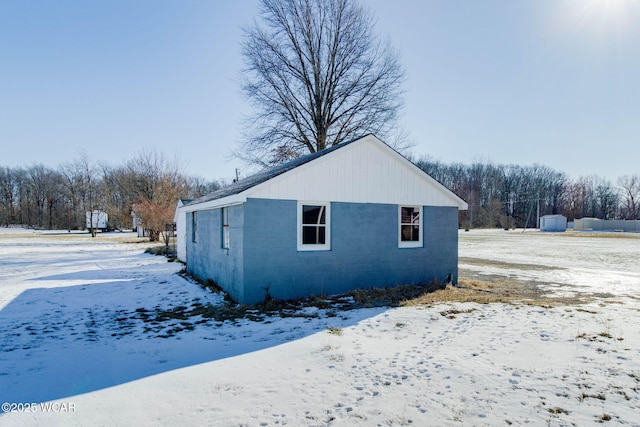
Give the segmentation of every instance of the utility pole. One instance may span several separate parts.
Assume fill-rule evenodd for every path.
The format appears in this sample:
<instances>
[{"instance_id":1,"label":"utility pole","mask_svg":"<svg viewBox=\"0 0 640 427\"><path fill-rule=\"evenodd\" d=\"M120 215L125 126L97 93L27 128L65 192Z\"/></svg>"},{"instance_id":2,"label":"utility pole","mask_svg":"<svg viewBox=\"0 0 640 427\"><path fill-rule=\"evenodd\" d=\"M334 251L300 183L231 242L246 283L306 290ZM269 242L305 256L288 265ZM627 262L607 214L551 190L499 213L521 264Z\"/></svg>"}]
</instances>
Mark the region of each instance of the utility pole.
<instances>
[{"instance_id":1,"label":"utility pole","mask_svg":"<svg viewBox=\"0 0 640 427\"><path fill-rule=\"evenodd\" d=\"M540 229L540 198L538 193L537 204L537 226L536 228Z\"/></svg>"}]
</instances>

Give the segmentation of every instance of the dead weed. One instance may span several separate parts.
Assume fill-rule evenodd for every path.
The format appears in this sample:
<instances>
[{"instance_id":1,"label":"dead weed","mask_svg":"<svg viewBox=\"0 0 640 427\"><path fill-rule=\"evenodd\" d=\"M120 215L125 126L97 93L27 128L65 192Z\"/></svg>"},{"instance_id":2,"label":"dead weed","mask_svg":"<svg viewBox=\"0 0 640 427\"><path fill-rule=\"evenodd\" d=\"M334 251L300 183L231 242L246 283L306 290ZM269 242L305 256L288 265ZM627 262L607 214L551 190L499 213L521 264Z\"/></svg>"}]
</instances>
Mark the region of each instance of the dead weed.
<instances>
[{"instance_id":1,"label":"dead weed","mask_svg":"<svg viewBox=\"0 0 640 427\"><path fill-rule=\"evenodd\" d=\"M481 304L496 303L507 303L514 304L518 303L546 307L552 307L564 305L571 303L580 303L576 298L571 299L563 298L552 298L547 296L534 285L522 281L502 279L494 279L487 281L460 277L458 285L448 285L443 289L421 295L415 298L405 300L402 304L406 306L427 305L445 302L449 303L454 302L473 302Z\"/></svg>"}]
</instances>

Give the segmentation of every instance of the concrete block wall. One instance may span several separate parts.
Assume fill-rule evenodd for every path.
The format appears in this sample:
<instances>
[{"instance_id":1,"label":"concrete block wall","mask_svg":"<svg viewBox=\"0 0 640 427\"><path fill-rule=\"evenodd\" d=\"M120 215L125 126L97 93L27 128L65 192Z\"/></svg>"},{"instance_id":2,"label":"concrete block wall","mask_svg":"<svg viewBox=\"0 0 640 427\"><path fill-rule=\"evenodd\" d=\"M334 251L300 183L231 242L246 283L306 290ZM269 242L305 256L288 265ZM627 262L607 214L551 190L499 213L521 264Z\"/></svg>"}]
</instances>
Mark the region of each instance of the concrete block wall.
<instances>
[{"instance_id":1,"label":"concrete block wall","mask_svg":"<svg viewBox=\"0 0 640 427\"><path fill-rule=\"evenodd\" d=\"M280 300L315 295L327 295L346 292L353 289L424 283L436 278L445 281L449 275L456 283L458 257L457 208L441 207L423 207L423 248L398 248L398 205L351 203L332 203L330 223L331 231L331 251L297 251L297 201L261 199L248 199L245 204L229 207L230 249L222 249L222 224L221 209L198 211L198 242L192 242L191 215L187 215L187 235L186 248L188 256L187 272L202 280L212 279L226 290L235 301L252 303L264 300L267 294Z\"/></svg>"},{"instance_id":2,"label":"concrete block wall","mask_svg":"<svg viewBox=\"0 0 640 427\"><path fill-rule=\"evenodd\" d=\"M332 203L330 224L331 230L331 251L297 251L297 201L288 201L264 199L248 199L244 206L244 255L243 260L244 302L259 302L268 294L276 298L285 299L314 295L342 293L357 288L366 288L405 284L425 283L437 277L444 281L450 274L455 283L457 276L458 239L457 229L457 208L441 207L423 207L423 248L398 248L398 205L351 203Z\"/></svg>"},{"instance_id":3,"label":"concrete block wall","mask_svg":"<svg viewBox=\"0 0 640 427\"><path fill-rule=\"evenodd\" d=\"M229 206L229 219L230 247L226 249L222 247L222 213L221 209L204 210L197 213L197 231L198 235L197 242L192 242L192 226L191 213L187 214L186 224L187 228L186 250L187 254L187 272L202 281L213 280L227 291L234 300L241 302L244 298L243 273L244 215L244 205Z\"/></svg>"}]
</instances>

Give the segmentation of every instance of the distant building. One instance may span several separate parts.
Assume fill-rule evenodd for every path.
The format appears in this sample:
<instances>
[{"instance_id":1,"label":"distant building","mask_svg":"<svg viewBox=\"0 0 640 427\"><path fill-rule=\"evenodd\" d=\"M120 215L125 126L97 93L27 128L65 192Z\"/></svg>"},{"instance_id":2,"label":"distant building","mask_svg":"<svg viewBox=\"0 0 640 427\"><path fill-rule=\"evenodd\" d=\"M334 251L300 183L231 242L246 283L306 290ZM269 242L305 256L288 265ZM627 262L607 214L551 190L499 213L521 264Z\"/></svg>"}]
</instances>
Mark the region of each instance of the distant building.
<instances>
[{"instance_id":1,"label":"distant building","mask_svg":"<svg viewBox=\"0 0 640 427\"><path fill-rule=\"evenodd\" d=\"M300 158L241 180L177 208L176 224L184 223L187 227L178 227L178 249L188 272L203 281L214 281L239 303L255 303L269 298L290 299L315 295L332 295L360 288L365 289L403 284L424 284L436 279L458 283L458 211L468 209L465 202L389 146L371 134Z\"/></svg>"},{"instance_id":2,"label":"distant building","mask_svg":"<svg viewBox=\"0 0 640 427\"><path fill-rule=\"evenodd\" d=\"M567 218L562 215L548 215L540 217L540 231L551 232L562 232L566 231L567 225Z\"/></svg>"},{"instance_id":3,"label":"distant building","mask_svg":"<svg viewBox=\"0 0 640 427\"><path fill-rule=\"evenodd\" d=\"M596 218L583 218L574 220L574 230L581 231L607 231L630 232L640 232L640 220L604 220Z\"/></svg>"},{"instance_id":4,"label":"distant building","mask_svg":"<svg viewBox=\"0 0 640 427\"><path fill-rule=\"evenodd\" d=\"M98 229L102 231L105 231L109 229L108 216L106 212L98 210L94 210L92 211L87 211L85 214L86 222L85 224L87 229Z\"/></svg>"},{"instance_id":5,"label":"distant building","mask_svg":"<svg viewBox=\"0 0 640 427\"><path fill-rule=\"evenodd\" d=\"M148 231L142 224L142 219L136 214L135 210L131 210L132 222L132 228L134 232L136 232L138 237L149 237L149 235Z\"/></svg>"}]
</instances>

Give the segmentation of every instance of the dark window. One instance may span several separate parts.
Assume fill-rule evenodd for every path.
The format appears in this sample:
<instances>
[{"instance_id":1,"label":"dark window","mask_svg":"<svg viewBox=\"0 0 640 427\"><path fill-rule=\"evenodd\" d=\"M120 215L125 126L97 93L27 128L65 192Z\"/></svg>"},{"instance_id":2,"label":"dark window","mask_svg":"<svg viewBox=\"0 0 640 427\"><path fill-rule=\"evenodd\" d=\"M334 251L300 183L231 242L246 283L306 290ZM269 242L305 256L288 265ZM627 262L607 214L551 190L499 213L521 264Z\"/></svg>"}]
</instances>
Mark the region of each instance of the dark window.
<instances>
[{"instance_id":1,"label":"dark window","mask_svg":"<svg viewBox=\"0 0 640 427\"><path fill-rule=\"evenodd\" d=\"M302 205L302 244L318 244L322 245L326 244L326 206L322 205Z\"/></svg>"},{"instance_id":2,"label":"dark window","mask_svg":"<svg viewBox=\"0 0 640 427\"><path fill-rule=\"evenodd\" d=\"M400 206L400 242L410 242L421 243L421 207L410 207Z\"/></svg>"},{"instance_id":3,"label":"dark window","mask_svg":"<svg viewBox=\"0 0 640 427\"><path fill-rule=\"evenodd\" d=\"M197 212L195 211L193 212L192 213L192 242L197 242Z\"/></svg>"},{"instance_id":4,"label":"dark window","mask_svg":"<svg viewBox=\"0 0 640 427\"><path fill-rule=\"evenodd\" d=\"M230 246L229 222L228 211L228 207L223 207L222 210L222 248L228 249Z\"/></svg>"}]
</instances>

